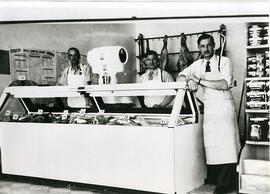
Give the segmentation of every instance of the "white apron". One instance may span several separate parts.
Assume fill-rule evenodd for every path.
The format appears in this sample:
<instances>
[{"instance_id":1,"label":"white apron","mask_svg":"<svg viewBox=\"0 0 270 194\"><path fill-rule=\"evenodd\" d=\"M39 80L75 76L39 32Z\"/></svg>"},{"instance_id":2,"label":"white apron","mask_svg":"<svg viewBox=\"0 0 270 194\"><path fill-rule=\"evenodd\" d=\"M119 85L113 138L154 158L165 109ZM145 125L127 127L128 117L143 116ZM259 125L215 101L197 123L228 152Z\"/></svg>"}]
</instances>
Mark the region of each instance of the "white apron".
<instances>
[{"instance_id":1,"label":"white apron","mask_svg":"<svg viewBox=\"0 0 270 194\"><path fill-rule=\"evenodd\" d=\"M232 95L230 90L214 90L210 88L203 87L203 91L205 99L204 102L204 119L203 124L204 136L204 140L206 155L207 164L211 165L217 164L236 163L240 149L240 144L239 133L236 114L233 100ZM220 73L216 68L211 72L203 73L202 78L209 80L217 80L221 77Z\"/></svg>"},{"instance_id":2,"label":"white apron","mask_svg":"<svg viewBox=\"0 0 270 194\"><path fill-rule=\"evenodd\" d=\"M82 72L81 75L76 75L72 73L71 72L71 67L69 68L68 73L67 82L68 80L68 86L75 87L79 87L84 85L84 74L83 69L81 63L80 66ZM86 100L84 96L79 96L81 97L68 97L67 102L68 106L73 107L86 107Z\"/></svg>"},{"instance_id":3,"label":"white apron","mask_svg":"<svg viewBox=\"0 0 270 194\"><path fill-rule=\"evenodd\" d=\"M145 96L144 98L144 102L147 107L152 107L157 104L158 105L162 102L165 96ZM161 74L161 70L159 69L157 69L158 71L157 75L153 77L153 80L143 80L143 83L145 83L153 85L160 85L158 84L162 83Z\"/></svg>"}]
</instances>

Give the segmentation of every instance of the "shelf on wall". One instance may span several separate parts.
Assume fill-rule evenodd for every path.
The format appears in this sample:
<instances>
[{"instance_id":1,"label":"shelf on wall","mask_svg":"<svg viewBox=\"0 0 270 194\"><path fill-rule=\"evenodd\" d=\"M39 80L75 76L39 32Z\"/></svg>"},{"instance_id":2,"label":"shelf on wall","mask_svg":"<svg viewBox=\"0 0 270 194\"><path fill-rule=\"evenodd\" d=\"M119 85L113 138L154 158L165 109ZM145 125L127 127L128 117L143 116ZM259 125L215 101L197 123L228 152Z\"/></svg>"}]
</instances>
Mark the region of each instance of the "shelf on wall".
<instances>
[{"instance_id":1,"label":"shelf on wall","mask_svg":"<svg viewBox=\"0 0 270 194\"><path fill-rule=\"evenodd\" d=\"M259 80L261 81L266 80L270 80L270 77L249 77L245 78L246 81Z\"/></svg>"},{"instance_id":2,"label":"shelf on wall","mask_svg":"<svg viewBox=\"0 0 270 194\"><path fill-rule=\"evenodd\" d=\"M261 45L251 46L247 46L247 49L269 49L269 45L265 44L267 45Z\"/></svg>"},{"instance_id":3,"label":"shelf on wall","mask_svg":"<svg viewBox=\"0 0 270 194\"><path fill-rule=\"evenodd\" d=\"M270 145L270 142L268 141L252 141L248 140L247 139L246 144L253 145Z\"/></svg>"},{"instance_id":4,"label":"shelf on wall","mask_svg":"<svg viewBox=\"0 0 270 194\"><path fill-rule=\"evenodd\" d=\"M262 191L254 190L241 190L243 189L239 190L239 193L252 194L268 194L270 193Z\"/></svg>"},{"instance_id":5,"label":"shelf on wall","mask_svg":"<svg viewBox=\"0 0 270 194\"><path fill-rule=\"evenodd\" d=\"M268 109L246 109L245 112L248 113L270 113L270 110Z\"/></svg>"}]
</instances>

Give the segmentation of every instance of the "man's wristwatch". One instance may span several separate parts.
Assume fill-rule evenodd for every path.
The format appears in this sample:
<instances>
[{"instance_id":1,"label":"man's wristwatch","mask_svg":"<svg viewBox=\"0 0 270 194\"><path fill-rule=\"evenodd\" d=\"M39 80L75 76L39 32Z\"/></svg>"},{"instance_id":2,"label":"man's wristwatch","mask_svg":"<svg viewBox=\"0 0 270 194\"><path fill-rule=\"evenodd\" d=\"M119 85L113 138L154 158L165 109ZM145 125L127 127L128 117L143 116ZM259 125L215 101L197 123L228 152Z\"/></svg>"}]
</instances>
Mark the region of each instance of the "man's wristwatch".
<instances>
[{"instance_id":1,"label":"man's wristwatch","mask_svg":"<svg viewBox=\"0 0 270 194\"><path fill-rule=\"evenodd\" d=\"M202 78L199 78L198 83L200 86L201 79Z\"/></svg>"}]
</instances>

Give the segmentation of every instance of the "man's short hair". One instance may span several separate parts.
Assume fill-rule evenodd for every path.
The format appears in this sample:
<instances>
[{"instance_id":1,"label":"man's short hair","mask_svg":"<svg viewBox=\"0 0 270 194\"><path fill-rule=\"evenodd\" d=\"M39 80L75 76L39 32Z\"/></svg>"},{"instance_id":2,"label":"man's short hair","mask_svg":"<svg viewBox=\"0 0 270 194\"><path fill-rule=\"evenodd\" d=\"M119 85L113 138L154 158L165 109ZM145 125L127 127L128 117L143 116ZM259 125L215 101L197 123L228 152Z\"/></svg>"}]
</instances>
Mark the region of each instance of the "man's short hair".
<instances>
[{"instance_id":1,"label":"man's short hair","mask_svg":"<svg viewBox=\"0 0 270 194\"><path fill-rule=\"evenodd\" d=\"M210 34L203 33L198 39L197 41L198 45L200 44L201 40L206 39L210 39L210 40L214 45L215 43L213 36L209 35Z\"/></svg>"},{"instance_id":2,"label":"man's short hair","mask_svg":"<svg viewBox=\"0 0 270 194\"><path fill-rule=\"evenodd\" d=\"M158 56L158 55L156 51L150 50L146 52L145 57L148 57L150 55L156 55L157 58Z\"/></svg>"},{"instance_id":3,"label":"man's short hair","mask_svg":"<svg viewBox=\"0 0 270 194\"><path fill-rule=\"evenodd\" d=\"M72 47L68 49L68 54L70 50L75 50L80 56L80 52L79 49L75 47Z\"/></svg>"}]
</instances>

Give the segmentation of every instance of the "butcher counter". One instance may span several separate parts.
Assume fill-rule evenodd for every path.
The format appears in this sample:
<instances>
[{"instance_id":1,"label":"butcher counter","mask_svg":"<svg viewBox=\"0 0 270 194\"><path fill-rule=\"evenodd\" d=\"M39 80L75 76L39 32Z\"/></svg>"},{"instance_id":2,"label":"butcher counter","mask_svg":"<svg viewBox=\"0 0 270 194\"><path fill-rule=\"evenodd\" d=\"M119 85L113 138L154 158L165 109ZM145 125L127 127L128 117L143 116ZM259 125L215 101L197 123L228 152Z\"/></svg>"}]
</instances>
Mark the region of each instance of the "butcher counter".
<instances>
[{"instance_id":1,"label":"butcher counter","mask_svg":"<svg viewBox=\"0 0 270 194\"><path fill-rule=\"evenodd\" d=\"M202 118L199 112L196 98L186 87L186 83L178 82L176 83L163 83L157 86L144 84L91 85L74 88L66 86L28 86L6 87L0 99L0 142L2 173L7 174L76 182L97 185L160 193L171 193L184 194L203 184L206 176L206 168L202 130ZM161 95L174 96L174 101L166 108L145 108L139 99L145 96L163 96ZM71 108L64 106L63 99L67 97L77 97L84 96L89 100L89 106Z\"/></svg>"}]
</instances>

